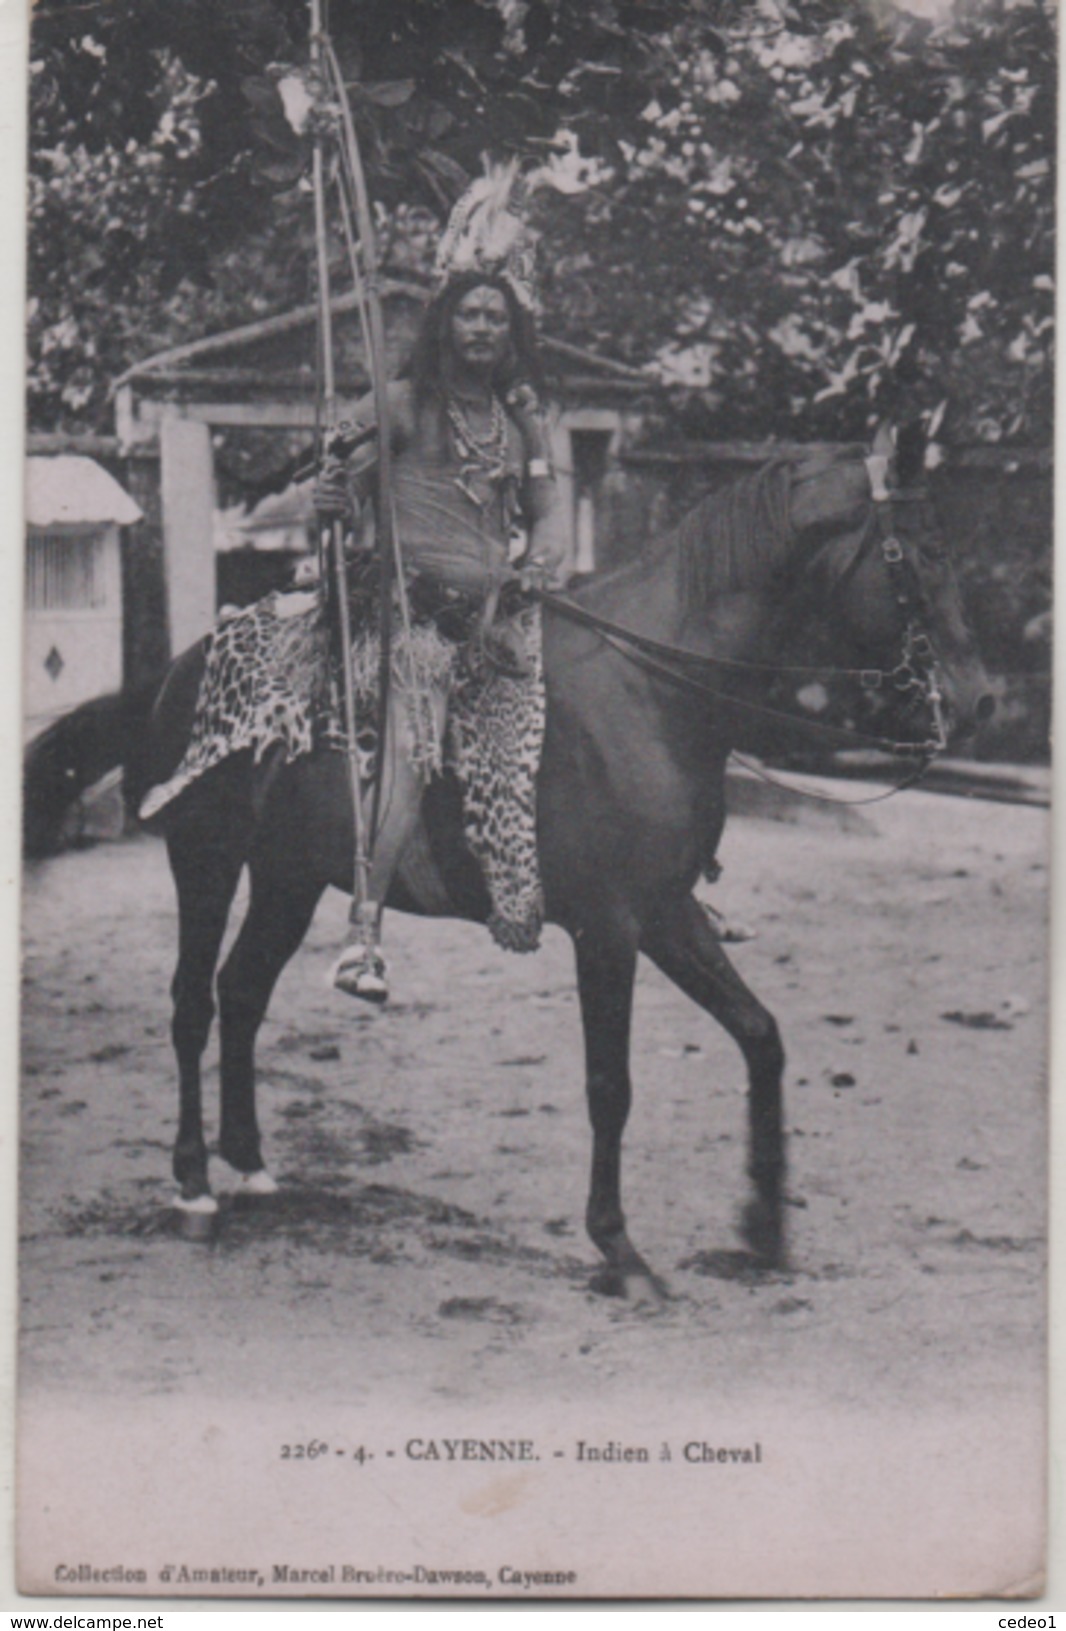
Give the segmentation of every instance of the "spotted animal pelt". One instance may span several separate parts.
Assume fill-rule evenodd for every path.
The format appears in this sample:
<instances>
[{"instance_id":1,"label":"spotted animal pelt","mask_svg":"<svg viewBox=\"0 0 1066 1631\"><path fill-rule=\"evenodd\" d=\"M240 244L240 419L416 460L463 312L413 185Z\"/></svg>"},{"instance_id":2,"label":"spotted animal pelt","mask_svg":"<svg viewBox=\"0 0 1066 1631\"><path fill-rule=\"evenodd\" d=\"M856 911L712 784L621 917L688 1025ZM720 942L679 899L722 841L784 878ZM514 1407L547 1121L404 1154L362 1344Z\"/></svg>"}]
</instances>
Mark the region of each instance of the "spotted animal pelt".
<instances>
[{"instance_id":1,"label":"spotted animal pelt","mask_svg":"<svg viewBox=\"0 0 1066 1631\"><path fill-rule=\"evenodd\" d=\"M393 639L392 671L407 705L417 761L426 777L446 767L454 771L462 788L465 837L483 872L493 905L488 927L500 945L517 952L536 949L544 907L536 848L536 782L546 721L539 608L526 608L513 619L528 673L514 677L499 671L481 647L458 648L426 622ZM286 762L319 748L344 750L339 676L331 671L326 623L318 595L278 592L222 621L211 637L189 746L175 774L147 794L139 814L150 821L208 770L236 752L251 750L255 764L276 747ZM352 653L361 771L369 781L375 753L380 650L376 635L365 632L357 638ZM445 742L436 741L427 690L449 692Z\"/></svg>"},{"instance_id":2,"label":"spotted animal pelt","mask_svg":"<svg viewBox=\"0 0 1066 1631\"><path fill-rule=\"evenodd\" d=\"M519 953L537 949L544 909L537 854L536 825L536 790L546 716L540 607L527 607L512 620L524 651L526 674L513 677L495 670L483 654L459 666L449 705L446 758L462 786L465 838L480 864L494 905L488 926L499 945Z\"/></svg>"},{"instance_id":3,"label":"spotted animal pelt","mask_svg":"<svg viewBox=\"0 0 1066 1631\"><path fill-rule=\"evenodd\" d=\"M316 720L328 714L330 681L326 627L317 593L283 594L277 591L250 607L222 619L210 637L189 747L175 773L165 782L151 789L140 807L141 820L150 820L205 772L233 754L250 749L257 765L272 746L279 745L286 761L313 751Z\"/></svg>"}]
</instances>

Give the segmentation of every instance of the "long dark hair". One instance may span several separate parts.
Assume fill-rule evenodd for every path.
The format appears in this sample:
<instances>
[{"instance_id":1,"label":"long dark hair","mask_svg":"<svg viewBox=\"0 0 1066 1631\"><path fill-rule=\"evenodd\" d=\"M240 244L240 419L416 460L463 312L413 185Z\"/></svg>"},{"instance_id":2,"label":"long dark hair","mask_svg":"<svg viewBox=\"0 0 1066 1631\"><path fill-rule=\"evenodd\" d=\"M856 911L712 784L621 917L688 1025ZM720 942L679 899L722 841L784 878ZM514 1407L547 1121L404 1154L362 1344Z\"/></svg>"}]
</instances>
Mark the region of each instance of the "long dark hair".
<instances>
[{"instance_id":1,"label":"long dark hair","mask_svg":"<svg viewBox=\"0 0 1066 1631\"><path fill-rule=\"evenodd\" d=\"M493 377L493 388L502 399L519 383L530 383L539 394L544 390L543 372L537 353L536 334L532 315L518 300L509 283L504 278L471 270L451 280L429 306L403 372L412 381L416 411L443 400L447 394L451 375L451 324L458 305L471 290L486 287L499 291L505 299L510 320L510 344Z\"/></svg>"}]
</instances>

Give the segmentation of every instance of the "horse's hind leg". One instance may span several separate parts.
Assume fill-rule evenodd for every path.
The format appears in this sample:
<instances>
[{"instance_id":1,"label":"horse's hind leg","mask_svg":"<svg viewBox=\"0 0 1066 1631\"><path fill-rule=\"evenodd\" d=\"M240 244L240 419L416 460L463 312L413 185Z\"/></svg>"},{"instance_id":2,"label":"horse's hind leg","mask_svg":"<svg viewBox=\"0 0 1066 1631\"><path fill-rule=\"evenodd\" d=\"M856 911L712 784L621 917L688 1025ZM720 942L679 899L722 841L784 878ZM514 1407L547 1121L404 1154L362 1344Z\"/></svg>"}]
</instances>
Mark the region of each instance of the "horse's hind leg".
<instances>
[{"instance_id":1,"label":"horse's hind leg","mask_svg":"<svg viewBox=\"0 0 1066 1631\"><path fill-rule=\"evenodd\" d=\"M244 857L245 834L240 823L226 819L225 811L214 820L192 808L168 835L167 846L178 899L179 921L179 954L171 988L173 1008L171 1032L179 1073L179 1124L173 1155L173 1170L183 1202L193 1202L210 1194L202 1115L201 1060L214 1015L213 987L215 968Z\"/></svg>"},{"instance_id":2,"label":"horse's hind leg","mask_svg":"<svg viewBox=\"0 0 1066 1631\"><path fill-rule=\"evenodd\" d=\"M325 884L321 881L292 879L264 873L253 865L250 910L218 978L221 1061L221 1107L219 1153L232 1166L247 1177L264 1172L255 1101L255 1040L278 977L306 935ZM264 1176L261 1188L273 1187Z\"/></svg>"},{"instance_id":3,"label":"horse's hind leg","mask_svg":"<svg viewBox=\"0 0 1066 1631\"><path fill-rule=\"evenodd\" d=\"M692 896L672 907L642 934L641 947L665 974L724 1027L743 1052L749 1072L749 1171L756 1193L745 1210L741 1227L747 1245L765 1266L781 1265L785 1258L784 1201L785 1156L782 1123L782 1080L784 1056L776 1021L747 987L729 961L700 904Z\"/></svg>"},{"instance_id":4,"label":"horse's hind leg","mask_svg":"<svg viewBox=\"0 0 1066 1631\"><path fill-rule=\"evenodd\" d=\"M611 1295L632 1295L638 1300L657 1304L663 1295L661 1286L628 1237L621 1201L621 1144L632 1098L628 1061L636 949L631 937L583 930L574 935L586 1054L588 1108L594 1135L587 1221L588 1234L604 1256L605 1264L595 1286Z\"/></svg>"}]
</instances>

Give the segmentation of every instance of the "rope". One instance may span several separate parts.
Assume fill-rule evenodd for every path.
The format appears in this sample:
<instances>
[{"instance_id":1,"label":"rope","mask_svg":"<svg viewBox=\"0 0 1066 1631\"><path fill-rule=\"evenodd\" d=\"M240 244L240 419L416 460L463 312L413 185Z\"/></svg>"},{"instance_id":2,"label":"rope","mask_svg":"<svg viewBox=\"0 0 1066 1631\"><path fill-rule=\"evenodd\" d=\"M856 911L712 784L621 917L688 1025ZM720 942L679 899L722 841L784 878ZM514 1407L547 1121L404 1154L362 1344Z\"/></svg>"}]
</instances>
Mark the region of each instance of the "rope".
<instances>
[{"instance_id":1,"label":"rope","mask_svg":"<svg viewBox=\"0 0 1066 1631\"><path fill-rule=\"evenodd\" d=\"M657 641L586 609L578 603L545 590L533 589L531 593L543 603L572 621L618 639L650 655L669 661L681 661L696 668L727 669L748 673L858 679L868 688L877 688L892 672L877 668L850 668L846 667L766 664L699 653Z\"/></svg>"},{"instance_id":2,"label":"rope","mask_svg":"<svg viewBox=\"0 0 1066 1631\"><path fill-rule=\"evenodd\" d=\"M707 685L671 670L640 651L627 651L621 642L605 632L604 639L624 657L682 689L713 697L728 707L736 707L779 720L792 727L832 736L847 743L878 747L896 757L917 753L919 762L897 784L878 794L849 799L807 788L775 777L756 761L733 749L732 757L764 782L787 790L817 802L848 807L876 804L916 785L925 774L933 756L932 744L902 743L856 731L846 727L829 726L813 720L806 720L771 707L729 696Z\"/></svg>"},{"instance_id":3,"label":"rope","mask_svg":"<svg viewBox=\"0 0 1066 1631\"><path fill-rule=\"evenodd\" d=\"M695 678L679 673L640 649L629 650L624 643L609 633L603 633L603 639L624 657L678 688L699 695L707 696L729 707L777 720L794 728L820 734L846 744L874 747L897 756L916 754L928 756L933 748L931 743L905 742L858 731L849 727L828 725L815 720L807 720L771 706L732 696Z\"/></svg>"},{"instance_id":4,"label":"rope","mask_svg":"<svg viewBox=\"0 0 1066 1631\"><path fill-rule=\"evenodd\" d=\"M685 651L641 635L553 593L535 588L529 591L534 598L566 618L594 630L621 655L678 688L713 698L729 706L764 715L800 729L835 737L841 742L875 747L897 756L914 753L929 754L932 743L908 743L800 717L769 706L729 695L691 675L667 666L678 660L709 669L731 668L769 675L788 673L819 673L845 677L886 677L881 669L799 669L720 658Z\"/></svg>"},{"instance_id":5,"label":"rope","mask_svg":"<svg viewBox=\"0 0 1066 1631\"><path fill-rule=\"evenodd\" d=\"M781 788L813 801L847 807L853 807L877 804L913 787L925 776L930 760L924 757L916 768L905 776L900 782L878 794L849 799L815 790L797 783L774 776L757 761L744 754L734 751L732 757L748 771L769 785Z\"/></svg>"}]
</instances>

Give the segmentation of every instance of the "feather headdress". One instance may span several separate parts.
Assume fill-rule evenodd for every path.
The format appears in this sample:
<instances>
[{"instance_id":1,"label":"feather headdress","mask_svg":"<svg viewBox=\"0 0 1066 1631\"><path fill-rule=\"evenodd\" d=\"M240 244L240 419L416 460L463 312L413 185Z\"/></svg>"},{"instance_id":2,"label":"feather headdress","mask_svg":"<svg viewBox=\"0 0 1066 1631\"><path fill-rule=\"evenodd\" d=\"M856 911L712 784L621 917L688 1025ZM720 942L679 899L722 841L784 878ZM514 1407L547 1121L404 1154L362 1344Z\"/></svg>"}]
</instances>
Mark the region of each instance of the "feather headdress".
<instances>
[{"instance_id":1,"label":"feather headdress","mask_svg":"<svg viewBox=\"0 0 1066 1631\"><path fill-rule=\"evenodd\" d=\"M533 277L535 238L521 212L522 200L526 190L519 179L517 159L501 164L486 161L486 173L473 182L456 202L438 248L435 264L435 277L439 288L470 271L505 278L522 304L531 310L536 304Z\"/></svg>"},{"instance_id":2,"label":"feather headdress","mask_svg":"<svg viewBox=\"0 0 1066 1631\"><path fill-rule=\"evenodd\" d=\"M522 306L536 310L535 265L536 235L524 215L530 196L545 184L565 193L581 192L589 183L591 166L579 156L576 138L568 133L558 138L548 162L522 175L517 157L501 163L484 158L485 173L471 184L457 201L438 247L434 275L439 289L458 276L474 271L506 279Z\"/></svg>"}]
</instances>

